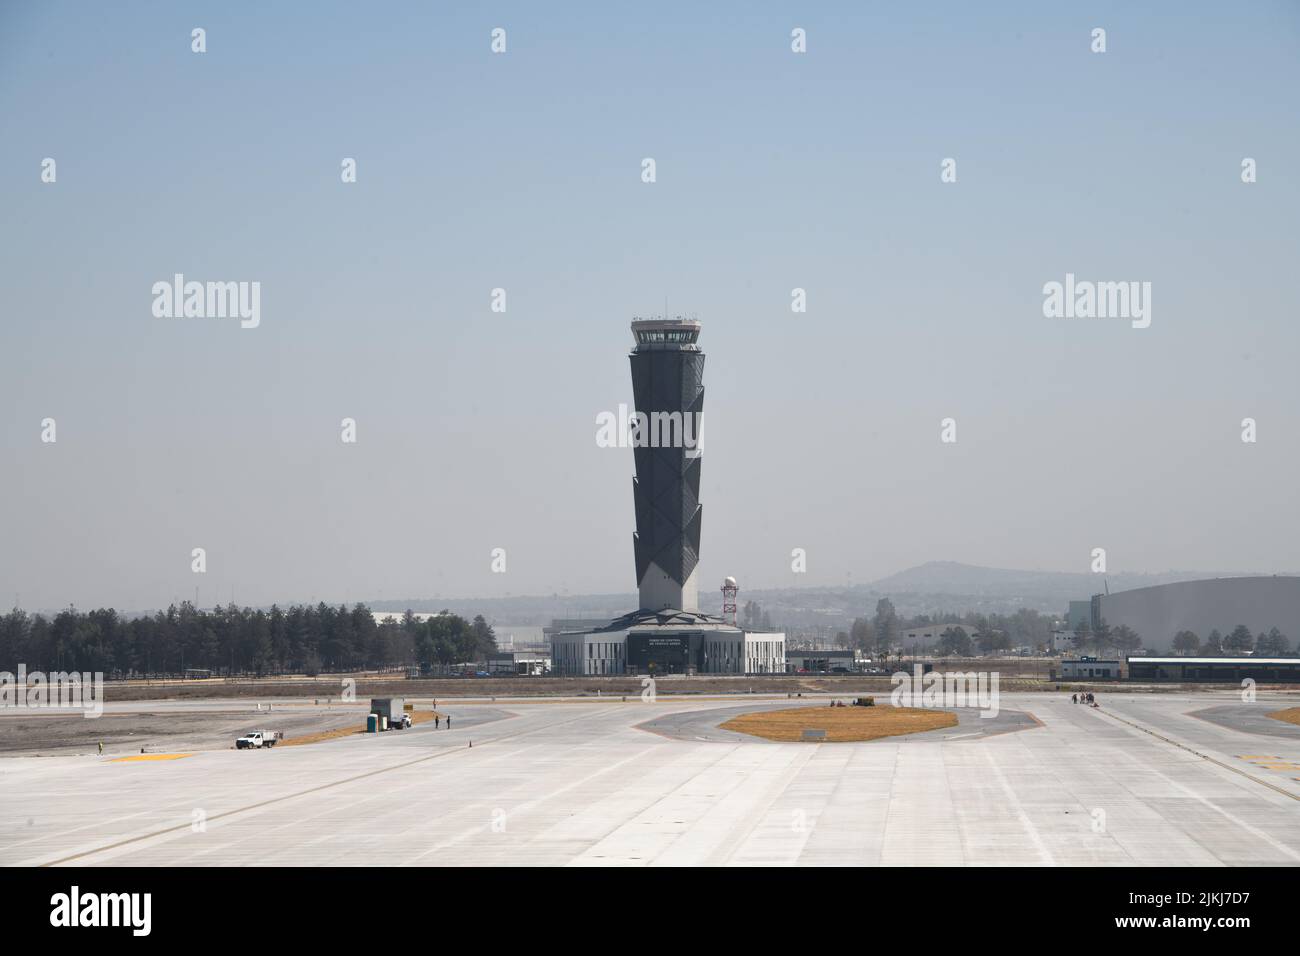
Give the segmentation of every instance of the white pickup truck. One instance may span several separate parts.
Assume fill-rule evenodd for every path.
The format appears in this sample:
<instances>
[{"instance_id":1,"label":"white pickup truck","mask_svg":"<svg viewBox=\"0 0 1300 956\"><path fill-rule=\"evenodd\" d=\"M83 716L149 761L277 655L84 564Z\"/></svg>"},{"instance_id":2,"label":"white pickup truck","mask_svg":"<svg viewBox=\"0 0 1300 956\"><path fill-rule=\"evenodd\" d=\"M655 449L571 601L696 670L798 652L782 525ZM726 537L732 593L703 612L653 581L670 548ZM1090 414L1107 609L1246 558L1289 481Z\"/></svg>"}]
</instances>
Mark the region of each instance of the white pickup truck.
<instances>
[{"instance_id":1,"label":"white pickup truck","mask_svg":"<svg viewBox=\"0 0 1300 956\"><path fill-rule=\"evenodd\" d=\"M237 739L235 743L237 749L255 748L256 749L273 747L275 743L283 739L282 731L255 730Z\"/></svg>"}]
</instances>

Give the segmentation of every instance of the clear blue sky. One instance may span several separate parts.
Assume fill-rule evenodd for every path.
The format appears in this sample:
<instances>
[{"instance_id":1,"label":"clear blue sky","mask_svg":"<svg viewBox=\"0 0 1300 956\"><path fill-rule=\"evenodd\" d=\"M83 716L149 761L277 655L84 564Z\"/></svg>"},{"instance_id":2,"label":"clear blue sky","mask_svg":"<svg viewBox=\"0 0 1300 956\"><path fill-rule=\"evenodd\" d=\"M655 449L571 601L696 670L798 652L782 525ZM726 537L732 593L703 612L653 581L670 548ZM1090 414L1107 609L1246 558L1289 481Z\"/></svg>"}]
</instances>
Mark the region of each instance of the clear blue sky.
<instances>
[{"instance_id":1,"label":"clear blue sky","mask_svg":"<svg viewBox=\"0 0 1300 956\"><path fill-rule=\"evenodd\" d=\"M1300 569L1297 224L1300 220L1300 4L1286 3L358 4L6 3L0 3L0 257L0 602L148 608L186 597L245 603L633 590L631 452L596 447L595 415L630 400L628 319L663 308L698 312L707 354L702 593L728 573L751 587L864 581L927 560L1080 571L1099 545L1114 569ZM179 272L194 279L261 281L262 325L153 318L151 284ZM1044 318L1041 287L1070 271L1082 278L1152 282L1152 325ZM958 420L957 445L939 443L940 419ZM341 418L358 420L358 444L339 442ZM190 573L191 548L207 548L208 574ZM790 573L791 548L808 550L808 574ZM791 288L807 288L809 312L790 313ZM508 53L490 54L491 28L507 29ZM939 183L942 158L957 158L958 183ZM1259 443L1239 441L1244 416L1258 419ZM489 311L491 288L507 288L508 313ZM508 573L490 573L491 548L507 549ZM358 183L340 183L342 158L358 160ZM808 53L790 52L791 28L807 29ZM1089 52L1092 28L1107 29L1107 53ZM190 52L191 28L206 28L208 52ZM1259 182L1239 181L1245 156L1258 160ZM57 160L57 184L40 183L42 158ZM640 182L641 158L656 159L658 182ZM44 417L57 419L57 444L39 441Z\"/></svg>"}]
</instances>

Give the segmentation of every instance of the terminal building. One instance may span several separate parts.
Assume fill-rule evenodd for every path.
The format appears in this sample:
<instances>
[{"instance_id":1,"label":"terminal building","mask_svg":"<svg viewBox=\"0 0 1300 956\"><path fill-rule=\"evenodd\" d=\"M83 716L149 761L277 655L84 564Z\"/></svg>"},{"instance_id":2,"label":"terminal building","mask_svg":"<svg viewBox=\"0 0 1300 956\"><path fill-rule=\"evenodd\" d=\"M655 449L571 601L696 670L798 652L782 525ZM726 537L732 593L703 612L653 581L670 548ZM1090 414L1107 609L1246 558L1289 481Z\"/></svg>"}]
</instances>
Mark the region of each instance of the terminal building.
<instances>
[{"instance_id":1,"label":"terminal building","mask_svg":"<svg viewBox=\"0 0 1300 956\"><path fill-rule=\"evenodd\" d=\"M1131 657L1127 658L1128 678L1133 681L1218 682L1238 684L1243 680L1251 679L1258 683L1300 683L1300 658L1236 657Z\"/></svg>"},{"instance_id":2,"label":"terminal building","mask_svg":"<svg viewBox=\"0 0 1300 956\"><path fill-rule=\"evenodd\" d=\"M785 634L749 632L735 625L735 581L729 578L723 585L723 616L713 616L700 611L697 574L700 554L702 511L700 492L704 354L698 344L701 324L693 318L634 319L631 326L635 343L630 358L635 410L630 437L634 452L633 496L636 528L632 541L640 608L596 627L584 622L555 622L546 630L551 642L552 671L561 675L688 674L746 674L785 673Z\"/></svg>"}]
</instances>

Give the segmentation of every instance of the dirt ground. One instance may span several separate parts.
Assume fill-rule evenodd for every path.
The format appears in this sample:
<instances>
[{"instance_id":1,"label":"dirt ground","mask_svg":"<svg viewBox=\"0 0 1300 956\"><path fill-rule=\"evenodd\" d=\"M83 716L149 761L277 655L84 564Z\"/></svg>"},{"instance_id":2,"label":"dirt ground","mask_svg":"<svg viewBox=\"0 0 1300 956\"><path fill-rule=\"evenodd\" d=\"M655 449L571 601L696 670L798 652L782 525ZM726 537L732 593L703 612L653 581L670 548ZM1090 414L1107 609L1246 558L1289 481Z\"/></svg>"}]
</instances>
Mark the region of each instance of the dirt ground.
<instances>
[{"instance_id":1,"label":"dirt ground","mask_svg":"<svg viewBox=\"0 0 1300 956\"><path fill-rule=\"evenodd\" d=\"M173 699L298 697L337 702L347 679L355 682L356 698L392 696L446 698L468 697L615 696L638 694L643 690L641 677L531 677L410 679L356 675L333 675L316 678L215 679L182 681L130 681L105 683L105 698L111 701ZM678 696L748 693L827 693L849 695L887 695L893 686L889 676L833 675L782 675L743 677L699 676L661 676L656 681L656 694ZM991 670L1000 672L1000 689L1006 692L1035 691L1060 691L1066 693L1085 688L1081 683L1049 682L1024 670L1023 662L982 661L939 662L935 669ZM1181 692L1193 687L1213 690L1212 685L1134 685L1119 683L1099 683L1086 686L1108 692Z\"/></svg>"},{"instance_id":2,"label":"dirt ground","mask_svg":"<svg viewBox=\"0 0 1300 956\"><path fill-rule=\"evenodd\" d=\"M221 710L106 713L92 720L79 715L7 716L0 720L0 756L38 756L98 753L98 743L103 742L105 754L222 749L233 747L236 738L261 727L280 731L289 738L349 727L364 727L365 716L357 709L261 712L249 708L238 710Z\"/></svg>"},{"instance_id":3,"label":"dirt ground","mask_svg":"<svg viewBox=\"0 0 1300 956\"><path fill-rule=\"evenodd\" d=\"M865 741L958 725L958 717L950 712L913 708L847 706L843 707L818 706L803 708L789 708L745 714L722 723L721 729L748 734L778 741L801 741L805 730L825 730L825 742Z\"/></svg>"},{"instance_id":4,"label":"dirt ground","mask_svg":"<svg viewBox=\"0 0 1300 956\"><path fill-rule=\"evenodd\" d=\"M355 726L351 723L339 728L308 733L296 736L286 735L280 746L298 746L326 741L367 732L365 726ZM432 721L437 717L445 717L445 714L431 709L408 711L413 726Z\"/></svg>"},{"instance_id":5,"label":"dirt ground","mask_svg":"<svg viewBox=\"0 0 1300 956\"><path fill-rule=\"evenodd\" d=\"M570 678L562 677L383 679L358 675L350 677L223 680L219 679L155 682L134 681L105 683L105 700L116 701L171 699L299 697L317 699L320 703L339 700L345 678L355 681L356 698L392 696L446 698L465 697L618 696L640 694L643 688L641 677L602 677ZM803 692L866 693L887 691L891 686L888 677L832 676L790 677L687 677L669 676L656 679L657 694L681 695Z\"/></svg>"},{"instance_id":6,"label":"dirt ground","mask_svg":"<svg viewBox=\"0 0 1300 956\"><path fill-rule=\"evenodd\" d=\"M1267 716L1274 719L1297 725L1300 725L1300 707L1294 707L1268 714Z\"/></svg>"}]
</instances>

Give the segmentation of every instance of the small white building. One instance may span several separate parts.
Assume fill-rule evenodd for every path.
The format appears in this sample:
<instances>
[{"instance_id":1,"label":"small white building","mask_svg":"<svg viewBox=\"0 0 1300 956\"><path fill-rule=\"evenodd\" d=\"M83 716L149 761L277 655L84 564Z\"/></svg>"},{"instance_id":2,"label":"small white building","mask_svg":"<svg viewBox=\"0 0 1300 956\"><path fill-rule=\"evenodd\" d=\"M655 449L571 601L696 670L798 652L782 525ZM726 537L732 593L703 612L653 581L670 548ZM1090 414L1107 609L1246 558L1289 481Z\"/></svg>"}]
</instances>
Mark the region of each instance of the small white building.
<instances>
[{"instance_id":1,"label":"small white building","mask_svg":"<svg viewBox=\"0 0 1300 956\"><path fill-rule=\"evenodd\" d=\"M1075 648L1074 631L1061 627L1052 629L1050 640L1050 650L1054 653L1064 653Z\"/></svg>"},{"instance_id":2,"label":"small white building","mask_svg":"<svg viewBox=\"0 0 1300 956\"><path fill-rule=\"evenodd\" d=\"M1121 667L1121 661L1114 659L1099 659L1088 657L1082 657L1075 659L1063 659L1060 663L1062 680L1095 680L1099 679L1116 680L1122 678Z\"/></svg>"},{"instance_id":3,"label":"small white building","mask_svg":"<svg viewBox=\"0 0 1300 956\"><path fill-rule=\"evenodd\" d=\"M486 671L493 676L517 675L522 676L541 676L549 673L551 669L551 661L548 655L519 651L505 651L488 656Z\"/></svg>"},{"instance_id":4,"label":"small white building","mask_svg":"<svg viewBox=\"0 0 1300 956\"><path fill-rule=\"evenodd\" d=\"M743 633L743 646L745 669L739 673L750 674L784 674L786 670L785 634L781 632L747 632Z\"/></svg>"},{"instance_id":5,"label":"small white building","mask_svg":"<svg viewBox=\"0 0 1300 956\"><path fill-rule=\"evenodd\" d=\"M854 672L860 670L864 662L859 651L851 649L813 649L801 648L786 650L786 667L790 673L823 673Z\"/></svg>"}]
</instances>

